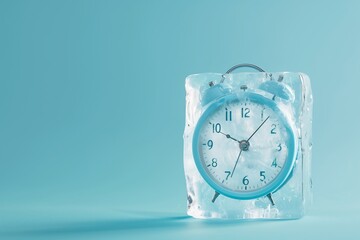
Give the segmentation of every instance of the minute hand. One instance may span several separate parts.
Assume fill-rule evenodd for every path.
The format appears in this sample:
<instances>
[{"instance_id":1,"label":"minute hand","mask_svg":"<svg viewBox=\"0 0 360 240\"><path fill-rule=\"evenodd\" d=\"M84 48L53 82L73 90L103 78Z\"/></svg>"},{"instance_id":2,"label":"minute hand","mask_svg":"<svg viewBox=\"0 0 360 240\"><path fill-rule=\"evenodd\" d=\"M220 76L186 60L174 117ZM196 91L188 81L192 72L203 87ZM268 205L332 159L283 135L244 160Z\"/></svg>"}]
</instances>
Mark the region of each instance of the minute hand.
<instances>
[{"instance_id":1,"label":"minute hand","mask_svg":"<svg viewBox=\"0 0 360 240\"><path fill-rule=\"evenodd\" d=\"M268 116L260 125L251 135L246 141L248 142L255 134L264 124L269 118L271 116Z\"/></svg>"}]
</instances>

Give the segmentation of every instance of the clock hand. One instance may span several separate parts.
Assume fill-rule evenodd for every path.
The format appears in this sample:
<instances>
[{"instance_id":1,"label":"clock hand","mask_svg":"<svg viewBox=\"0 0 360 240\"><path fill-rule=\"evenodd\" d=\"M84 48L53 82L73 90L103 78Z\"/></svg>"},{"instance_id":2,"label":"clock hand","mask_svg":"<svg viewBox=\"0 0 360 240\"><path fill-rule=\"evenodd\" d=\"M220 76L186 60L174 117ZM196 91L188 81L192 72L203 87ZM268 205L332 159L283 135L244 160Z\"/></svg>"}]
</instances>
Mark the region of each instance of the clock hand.
<instances>
[{"instance_id":1,"label":"clock hand","mask_svg":"<svg viewBox=\"0 0 360 240\"><path fill-rule=\"evenodd\" d=\"M252 134L246 141L248 142L254 135L264 124L269 118L271 116L268 116L260 125Z\"/></svg>"},{"instance_id":2,"label":"clock hand","mask_svg":"<svg viewBox=\"0 0 360 240\"><path fill-rule=\"evenodd\" d=\"M240 141L230 136L230 134L226 134L220 131L219 133L220 133L226 136L226 137L231 139L235 141L240 143Z\"/></svg>"},{"instance_id":3,"label":"clock hand","mask_svg":"<svg viewBox=\"0 0 360 240\"><path fill-rule=\"evenodd\" d=\"M241 148L235 164L234 166L230 177L234 176L233 175L239 160L242 152L242 150Z\"/></svg>"}]
</instances>

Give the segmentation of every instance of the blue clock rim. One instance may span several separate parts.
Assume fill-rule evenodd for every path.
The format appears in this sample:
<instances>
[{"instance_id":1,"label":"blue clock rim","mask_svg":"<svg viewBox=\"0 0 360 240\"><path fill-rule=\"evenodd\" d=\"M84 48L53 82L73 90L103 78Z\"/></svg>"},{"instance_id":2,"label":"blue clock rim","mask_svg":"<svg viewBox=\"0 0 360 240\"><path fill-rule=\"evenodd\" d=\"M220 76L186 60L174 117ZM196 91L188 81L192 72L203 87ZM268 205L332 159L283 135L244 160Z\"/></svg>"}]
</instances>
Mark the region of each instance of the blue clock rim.
<instances>
[{"instance_id":1,"label":"blue clock rim","mask_svg":"<svg viewBox=\"0 0 360 240\"><path fill-rule=\"evenodd\" d=\"M195 164L199 172L206 182L217 192L228 197L241 200L247 200L259 198L275 192L281 188L289 179L292 174L296 159L297 144L297 140L295 128L290 123L290 122L282 112L275 101L259 94L248 91L240 94L230 94L220 98L209 105L199 119L196 125L194 132L192 144L192 148ZM200 131L209 116L220 107L229 102L245 100L246 98L252 102L264 105L270 108L275 112L279 114L279 118L283 123L289 137L287 144L288 150L288 155L284 165L279 174L273 181L261 189L247 192L233 191L222 186L214 180L206 170L206 166L201 160L199 149L199 139Z\"/></svg>"}]
</instances>

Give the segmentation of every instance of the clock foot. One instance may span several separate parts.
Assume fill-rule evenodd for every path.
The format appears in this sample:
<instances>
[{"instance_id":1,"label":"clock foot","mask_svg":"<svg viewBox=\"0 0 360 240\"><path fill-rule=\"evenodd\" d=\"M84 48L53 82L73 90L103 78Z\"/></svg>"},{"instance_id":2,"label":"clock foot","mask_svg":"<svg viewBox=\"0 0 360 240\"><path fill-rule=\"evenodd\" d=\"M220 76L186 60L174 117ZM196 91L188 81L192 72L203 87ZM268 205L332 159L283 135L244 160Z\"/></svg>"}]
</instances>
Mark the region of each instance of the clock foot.
<instances>
[{"instance_id":1,"label":"clock foot","mask_svg":"<svg viewBox=\"0 0 360 240\"><path fill-rule=\"evenodd\" d=\"M217 198L220 194L219 194L216 190L213 198L212 200L213 204Z\"/></svg>"},{"instance_id":2,"label":"clock foot","mask_svg":"<svg viewBox=\"0 0 360 240\"><path fill-rule=\"evenodd\" d=\"M272 195L270 192L267 196L270 201L272 206L276 205L275 204L273 200Z\"/></svg>"}]
</instances>

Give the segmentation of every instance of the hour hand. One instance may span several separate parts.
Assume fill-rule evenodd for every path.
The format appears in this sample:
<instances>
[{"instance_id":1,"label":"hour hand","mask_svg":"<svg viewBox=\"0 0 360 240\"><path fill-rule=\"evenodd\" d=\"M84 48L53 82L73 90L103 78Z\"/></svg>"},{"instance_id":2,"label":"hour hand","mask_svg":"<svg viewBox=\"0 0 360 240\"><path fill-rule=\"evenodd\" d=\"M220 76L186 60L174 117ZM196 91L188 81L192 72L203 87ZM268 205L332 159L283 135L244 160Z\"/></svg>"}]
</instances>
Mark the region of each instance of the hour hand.
<instances>
[{"instance_id":1,"label":"hour hand","mask_svg":"<svg viewBox=\"0 0 360 240\"><path fill-rule=\"evenodd\" d=\"M234 138L229 134L224 133L220 131L221 132L218 132L222 134L228 138L240 143L240 141Z\"/></svg>"}]
</instances>

